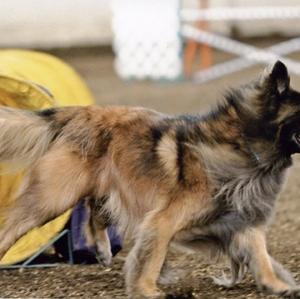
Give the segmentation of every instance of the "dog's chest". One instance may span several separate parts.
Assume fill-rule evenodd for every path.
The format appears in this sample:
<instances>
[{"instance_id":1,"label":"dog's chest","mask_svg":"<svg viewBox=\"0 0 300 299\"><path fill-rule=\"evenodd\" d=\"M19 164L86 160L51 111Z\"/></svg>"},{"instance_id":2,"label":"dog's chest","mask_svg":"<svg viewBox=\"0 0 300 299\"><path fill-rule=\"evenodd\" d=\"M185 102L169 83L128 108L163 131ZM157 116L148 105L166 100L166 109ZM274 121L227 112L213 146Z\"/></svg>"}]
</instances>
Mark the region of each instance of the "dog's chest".
<instances>
[{"instance_id":1,"label":"dog's chest","mask_svg":"<svg viewBox=\"0 0 300 299\"><path fill-rule=\"evenodd\" d=\"M282 185L283 175L262 175L254 172L252 176L245 176L236 177L226 181L217 191L213 200L215 206L211 213L205 220L201 219L195 226L186 233L186 241L192 244L201 243L207 243L216 245L217 247L225 249L230 243L234 235L250 227L265 224L273 213L276 197Z\"/></svg>"},{"instance_id":2,"label":"dog's chest","mask_svg":"<svg viewBox=\"0 0 300 299\"><path fill-rule=\"evenodd\" d=\"M216 209L219 213L215 219L217 220L218 216L224 220L242 222L246 225L256 225L263 222L266 222L272 214L274 207L276 198L281 188L284 176L284 173L275 172L250 171L226 180L222 180L215 195L214 202Z\"/></svg>"}]
</instances>

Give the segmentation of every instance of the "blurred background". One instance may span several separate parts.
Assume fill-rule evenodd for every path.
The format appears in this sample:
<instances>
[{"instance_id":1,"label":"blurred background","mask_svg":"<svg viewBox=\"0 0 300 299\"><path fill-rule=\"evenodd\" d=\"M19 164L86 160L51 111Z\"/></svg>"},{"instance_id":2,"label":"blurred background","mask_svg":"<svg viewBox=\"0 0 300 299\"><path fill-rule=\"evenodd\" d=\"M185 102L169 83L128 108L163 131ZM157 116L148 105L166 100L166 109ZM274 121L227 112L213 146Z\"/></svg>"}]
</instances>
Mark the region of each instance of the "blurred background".
<instances>
[{"instance_id":1,"label":"blurred background","mask_svg":"<svg viewBox=\"0 0 300 299\"><path fill-rule=\"evenodd\" d=\"M110 104L141 105L172 113L187 112L195 112L204 109L216 99L221 97L222 91L230 86L235 86L248 81L255 76L262 67L277 58L273 51L261 53L254 48L266 48L300 36L300 8L298 0L253 0L249 1L235 0L154 0L56 0L0 0L0 47L35 49L49 52L58 56L75 68L86 81L98 104ZM294 59L299 58L300 43L297 39L279 48L283 56L294 60L286 61L294 71L293 81L297 82L298 66ZM220 65L215 69L216 64L230 61L230 64ZM201 42L209 42L208 46ZM207 37L203 32L209 32Z\"/></svg>"}]
</instances>

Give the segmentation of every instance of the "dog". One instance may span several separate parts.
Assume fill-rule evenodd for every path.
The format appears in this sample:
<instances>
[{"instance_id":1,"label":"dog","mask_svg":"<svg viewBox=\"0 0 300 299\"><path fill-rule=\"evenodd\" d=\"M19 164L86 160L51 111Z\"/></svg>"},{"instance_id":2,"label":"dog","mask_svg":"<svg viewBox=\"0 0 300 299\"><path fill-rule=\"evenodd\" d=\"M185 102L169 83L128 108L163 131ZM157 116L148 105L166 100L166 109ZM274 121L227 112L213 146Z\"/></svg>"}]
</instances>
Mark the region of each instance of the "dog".
<instances>
[{"instance_id":1,"label":"dog","mask_svg":"<svg viewBox=\"0 0 300 299\"><path fill-rule=\"evenodd\" d=\"M104 196L100 198L89 197L85 198L85 205L87 213L87 218L85 222L84 233L86 240L87 245L90 247L94 246L96 249L96 258L100 264L102 264L105 266L110 266L112 259L112 253L110 241L108 234L107 229L112 223L111 223L109 214L103 209L104 203L108 200L108 196Z\"/></svg>"},{"instance_id":2,"label":"dog","mask_svg":"<svg viewBox=\"0 0 300 299\"><path fill-rule=\"evenodd\" d=\"M205 248L227 256L231 264L231 278L215 278L215 282L226 287L231 287L240 281L248 269L252 273L259 287L277 295L300 298L300 291L291 274L270 256L266 248L266 238L267 228L273 215L277 195L281 189L287 169L292 165L292 155L300 152L300 93L291 88L288 70L282 62L278 61L272 67L267 69L249 84L228 92L223 102L206 115L192 115L170 116L149 109L124 107L65 107L31 111L18 110L4 107L0 109L0 162L27 170L27 174L14 206L6 211L7 219L0 233L0 259L13 244L31 228L42 225L75 205L80 198L86 197L90 212L90 230L91 242L102 243L98 248L107 264L111 261L106 230L108 223L116 224L123 235L132 236L134 244L125 262L125 277L127 292L130 298L157 298L164 296L156 284L170 244L176 244L196 251Z\"/></svg>"}]
</instances>

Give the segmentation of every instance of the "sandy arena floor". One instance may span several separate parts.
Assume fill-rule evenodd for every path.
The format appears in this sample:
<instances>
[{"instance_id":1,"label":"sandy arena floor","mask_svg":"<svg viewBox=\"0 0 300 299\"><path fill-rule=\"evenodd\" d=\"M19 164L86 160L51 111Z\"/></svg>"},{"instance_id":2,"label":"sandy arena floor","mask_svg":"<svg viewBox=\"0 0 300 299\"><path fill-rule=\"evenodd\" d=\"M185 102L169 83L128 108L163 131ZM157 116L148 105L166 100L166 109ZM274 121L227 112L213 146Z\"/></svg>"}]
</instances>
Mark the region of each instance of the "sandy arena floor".
<instances>
[{"instance_id":1,"label":"sandy arena floor","mask_svg":"<svg viewBox=\"0 0 300 299\"><path fill-rule=\"evenodd\" d=\"M56 53L76 68L86 81L94 94L99 104L112 104L139 105L154 108L164 112L173 113L200 112L207 109L216 99L221 98L222 91L229 87L245 83L255 76L261 68L255 67L203 85L195 85L190 82L163 83L143 82L124 82L117 78L113 70L113 57L109 50L93 49L89 51L60 51ZM21 298L68 298L72 297L91 298L125 298L122 267L126 253L122 253L116 257L113 268L105 269L99 265L85 266L73 266L63 265L57 268L25 270L21 272L17 270L2 270L0 282L0 297ZM220 273L221 265L208 264L202 257L176 253L171 253L170 258L170 265L184 271L181 278L174 269L174 276L179 278L177 284L166 285L161 287L169 294L178 294L177 298L201 298L205 299L238 298L277 298L274 296L267 296L257 291L254 283L250 276L239 285L231 290L226 290L216 286L212 282L210 276ZM286 186L279 199L277 208L278 212L269 234L269 249L272 255L292 271L300 285L300 174L300 156L295 162L290 172ZM300 77L292 76L292 85L300 89ZM300 52L292 57L300 59ZM219 54L216 59L220 60L225 57Z\"/></svg>"}]
</instances>

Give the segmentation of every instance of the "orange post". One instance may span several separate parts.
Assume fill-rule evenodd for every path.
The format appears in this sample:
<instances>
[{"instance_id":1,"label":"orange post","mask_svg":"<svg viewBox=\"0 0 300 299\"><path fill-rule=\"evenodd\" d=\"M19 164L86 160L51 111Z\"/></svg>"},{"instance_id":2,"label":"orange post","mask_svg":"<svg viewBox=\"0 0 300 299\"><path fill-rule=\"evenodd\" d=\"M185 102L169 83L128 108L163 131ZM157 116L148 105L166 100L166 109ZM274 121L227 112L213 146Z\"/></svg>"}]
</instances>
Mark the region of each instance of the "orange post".
<instances>
[{"instance_id":1,"label":"orange post","mask_svg":"<svg viewBox=\"0 0 300 299\"><path fill-rule=\"evenodd\" d=\"M212 50L210 46L206 44L201 44L200 51L200 59L201 63L200 66L201 69L205 69L211 66L212 64ZM208 31L209 27L209 25L207 21L200 21L198 24L199 29L205 30ZM208 0L204 0L200 1L201 4L201 8L207 8L208 6Z\"/></svg>"},{"instance_id":2,"label":"orange post","mask_svg":"<svg viewBox=\"0 0 300 299\"><path fill-rule=\"evenodd\" d=\"M187 43L185 50L184 59L184 71L187 77L191 76L193 68L193 64L194 64L197 51L198 47L199 48L200 58L200 69L204 69L210 67L212 64L212 51L211 47L205 44L201 44L201 45L197 42L193 40L189 40ZM208 22L206 21L198 21L195 25L196 25L196 27L202 30L208 30ZM200 1L199 6L200 9L207 8L208 6L208 0L198 0Z\"/></svg>"}]
</instances>

